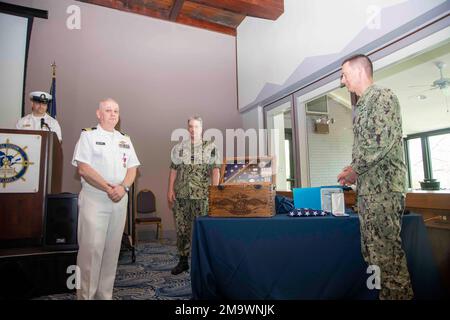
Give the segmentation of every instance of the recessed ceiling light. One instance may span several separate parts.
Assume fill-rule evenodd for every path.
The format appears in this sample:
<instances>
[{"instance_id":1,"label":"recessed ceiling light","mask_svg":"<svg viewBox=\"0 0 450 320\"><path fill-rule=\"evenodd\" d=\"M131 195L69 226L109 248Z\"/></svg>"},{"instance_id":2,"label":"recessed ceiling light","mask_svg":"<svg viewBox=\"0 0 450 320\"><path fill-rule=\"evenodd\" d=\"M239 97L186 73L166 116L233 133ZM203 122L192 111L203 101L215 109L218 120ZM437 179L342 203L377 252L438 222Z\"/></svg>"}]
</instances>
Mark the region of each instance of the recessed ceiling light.
<instances>
[{"instance_id":1,"label":"recessed ceiling light","mask_svg":"<svg viewBox=\"0 0 450 320\"><path fill-rule=\"evenodd\" d=\"M417 96L418 100L423 100L427 99L427 96L423 95L419 95Z\"/></svg>"}]
</instances>

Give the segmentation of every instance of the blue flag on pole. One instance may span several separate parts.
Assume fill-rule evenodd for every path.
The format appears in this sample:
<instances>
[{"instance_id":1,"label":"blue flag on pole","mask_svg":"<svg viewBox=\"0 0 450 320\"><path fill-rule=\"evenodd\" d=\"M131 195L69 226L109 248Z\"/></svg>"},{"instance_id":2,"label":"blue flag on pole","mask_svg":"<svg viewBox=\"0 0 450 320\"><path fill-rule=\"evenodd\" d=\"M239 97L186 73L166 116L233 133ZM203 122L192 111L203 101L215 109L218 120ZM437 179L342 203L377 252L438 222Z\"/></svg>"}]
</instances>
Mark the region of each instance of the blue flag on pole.
<instances>
[{"instance_id":1,"label":"blue flag on pole","mask_svg":"<svg viewBox=\"0 0 450 320\"><path fill-rule=\"evenodd\" d=\"M56 113L57 115L56 108L56 75L55 70L56 66L54 62L52 65L53 70L52 81L50 90L50 94L52 97L52 99L49 105L48 106L48 112L50 116L56 119Z\"/></svg>"}]
</instances>

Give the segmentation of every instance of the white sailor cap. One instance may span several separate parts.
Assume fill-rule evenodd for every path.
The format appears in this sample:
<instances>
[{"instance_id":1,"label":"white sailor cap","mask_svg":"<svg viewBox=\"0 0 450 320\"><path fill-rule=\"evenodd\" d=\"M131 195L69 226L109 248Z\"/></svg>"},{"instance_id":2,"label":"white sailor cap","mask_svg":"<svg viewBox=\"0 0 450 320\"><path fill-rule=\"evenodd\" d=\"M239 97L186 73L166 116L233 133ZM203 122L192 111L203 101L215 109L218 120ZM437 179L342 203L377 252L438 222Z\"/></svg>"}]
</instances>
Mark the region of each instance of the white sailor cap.
<instances>
[{"instance_id":1,"label":"white sailor cap","mask_svg":"<svg viewBox=\"0 0 450 320\"><path fill-rule=\"evenodd\" d=\"M33 102L34 101L47 104L52 100L52 96L48 93L40 91L30 92L30 98Z\"/></svg>"}]
</instances>

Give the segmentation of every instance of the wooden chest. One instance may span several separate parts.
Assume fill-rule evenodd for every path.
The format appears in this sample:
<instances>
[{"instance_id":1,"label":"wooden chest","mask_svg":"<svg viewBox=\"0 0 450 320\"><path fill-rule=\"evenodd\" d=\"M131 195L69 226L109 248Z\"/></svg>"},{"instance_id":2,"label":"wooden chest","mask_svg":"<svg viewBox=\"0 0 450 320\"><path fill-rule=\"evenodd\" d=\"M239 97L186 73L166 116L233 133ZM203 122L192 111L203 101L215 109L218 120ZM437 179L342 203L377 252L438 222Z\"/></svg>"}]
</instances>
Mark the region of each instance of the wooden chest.
<instances>
[{"instance_id":1,"label":"wooden chest","mask_svg":"<svg viewBox=\"0 0 450 320\"><path fill-rule=\"evenodd\" d=\"M240 159L234 158L225 160L224 164L222 165L220 182L219 186L209 186L209 216L216 217L272 217L275 213L275 179L274 162L272 158L268 157L259 157L261 158L249 159L250 158Z\"/></svg>"}]
</instances>

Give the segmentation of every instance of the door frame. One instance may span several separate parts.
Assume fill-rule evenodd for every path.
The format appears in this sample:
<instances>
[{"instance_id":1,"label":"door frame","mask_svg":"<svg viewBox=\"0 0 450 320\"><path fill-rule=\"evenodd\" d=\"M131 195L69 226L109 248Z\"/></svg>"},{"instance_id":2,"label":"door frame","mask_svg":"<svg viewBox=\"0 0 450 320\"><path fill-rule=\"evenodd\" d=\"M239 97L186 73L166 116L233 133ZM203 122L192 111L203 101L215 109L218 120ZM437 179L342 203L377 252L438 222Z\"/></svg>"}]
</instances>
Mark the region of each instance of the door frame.
<instances>
[{"instance_id":1,"label":"door frame","mask_svg":"<svg viewBox=\"0 0 450 320\"><path fill-rule=\"evenodd\" d=\"M292 134L292 144L294 167L294 178L293 176L294 181L291 184L291 188L298 187L298 185L300 180L299 176L300 172L297 168L299 168L299 162L298 156L299 152L297 151L298 146L296 134L295 134L298 130L296 117L295 110L295 105L293 99L293 94L288 96L282 99L278 100L273 103L263 107L263 125L265 129L268 129L267 124L267 117L269 112L289 102L290 103L290 107ZM270 142L267 138L266 145L266 150L270 150Z\"/></svg>"}]
</instances>

